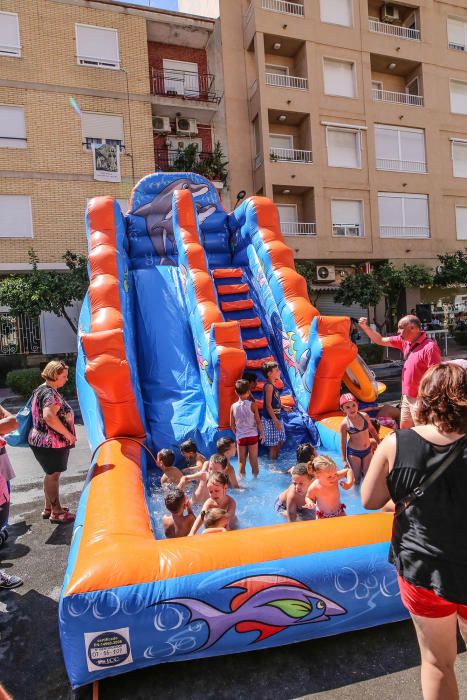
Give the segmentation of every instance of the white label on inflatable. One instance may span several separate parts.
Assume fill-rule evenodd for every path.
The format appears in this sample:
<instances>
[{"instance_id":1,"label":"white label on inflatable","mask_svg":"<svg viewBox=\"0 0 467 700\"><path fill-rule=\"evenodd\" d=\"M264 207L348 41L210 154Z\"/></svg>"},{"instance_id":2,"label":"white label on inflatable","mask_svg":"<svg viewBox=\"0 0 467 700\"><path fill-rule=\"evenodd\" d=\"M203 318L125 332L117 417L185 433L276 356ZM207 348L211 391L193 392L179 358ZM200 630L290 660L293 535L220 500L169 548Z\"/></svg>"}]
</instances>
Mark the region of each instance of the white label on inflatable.
<instances>
[{"instance_id":1,"label":"white label on inflatable","mask_svg":"<svg viewBox=\"0 0 467 700\"><path fill-rule=\"evenodd\" d=\"M104 631L97 633L84 633L87 665L90 672L97 671L110 667L129 664L133 662L131 650L129 628L127 627L114 630Z\"/></svg>"}]
</instances>

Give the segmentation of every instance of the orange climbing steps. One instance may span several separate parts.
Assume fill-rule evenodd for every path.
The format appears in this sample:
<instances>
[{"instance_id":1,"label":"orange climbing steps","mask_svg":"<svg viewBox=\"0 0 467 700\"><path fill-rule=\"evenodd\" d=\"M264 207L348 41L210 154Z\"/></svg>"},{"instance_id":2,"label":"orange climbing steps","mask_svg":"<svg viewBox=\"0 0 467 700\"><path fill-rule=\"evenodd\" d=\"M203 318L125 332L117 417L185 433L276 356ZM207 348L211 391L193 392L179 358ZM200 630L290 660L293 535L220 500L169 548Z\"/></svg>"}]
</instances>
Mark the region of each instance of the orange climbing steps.
<instances>
[{"instance_id":1,"label":"orange climbing steps","mask_svg":"<svg viewBox=\"0 0 467 700\"><path fill-rule=\"evenodd\" d=\"M240 319L238 320L240 327L241 328L257 328L261 326L261 322L259 318L255 317L253 318Z\"/></svg>"},{"instance_id":2,"label":"orange climbing steps","mask_svg":"<svg viewBox=\"0 0 467 700\"><path fill-rule=\"evenodd\" d=\"M260 337L262 338L246 339L242 341L243 347L245 349L256 349L263 348L268 346L268 342L266 337Z\"/></svg>"},{"instance_id":3,"label":"orange climbing steps","mask_svg":"<svg viewBox=\"0 0 467 700\"><path fill-rule=\"evenodd\" d=\"M271 354L269 356L257 359L251 360L247 360L246 367L248 369L261 369L262 365L266 362L270 361L274 362L274 358Z\"/></svg>"},{"instance_id":4,"label":"orange climbing steps","mask_svg":"<svg viewBox=\"0 0 467 700\"><path fill-rule=\"evenodd\" d=\"M236 278L241 278L243 274L241 268L226 268L224 269L216 269L212 271L212 275L214 279Z\"/></svg>"},{"instance_id":5,"label":"orange climbing steps","mask_svg":"<svg viewBox=\"0 0 467 700\"><path fill-rule=\"evenodd\" d=\"M249 290L249 286L245 282L240 284L235 284L221 285L217 287L217 292L219 296L225 295L247 293Z\"/></svg>"},{"instance_id":6,"label":"orange climbing steps","mask_svg":"<svg viewBox=\"0 0 467 700\"><path fill-rule=\"evenodd\" d=\"M221 302L220 306L222 311L233 311L251 309L254 307L254 303L252 299L248 299L246 300L240 300L228 302Z\"/></svg>"}]
</instances>

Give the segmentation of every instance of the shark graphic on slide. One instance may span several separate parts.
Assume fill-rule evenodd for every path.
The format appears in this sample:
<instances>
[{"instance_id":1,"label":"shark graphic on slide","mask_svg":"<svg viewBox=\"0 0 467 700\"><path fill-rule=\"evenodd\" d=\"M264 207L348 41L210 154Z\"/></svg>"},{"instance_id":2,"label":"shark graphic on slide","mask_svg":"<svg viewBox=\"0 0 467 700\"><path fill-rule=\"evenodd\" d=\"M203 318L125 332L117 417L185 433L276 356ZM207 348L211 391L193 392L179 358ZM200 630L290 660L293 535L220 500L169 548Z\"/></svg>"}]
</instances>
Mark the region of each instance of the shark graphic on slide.
<instances>
[{"instance_id":1,"label":"shark graphic on slide","mask_svg":"<svg viewBox=\"0 0 467 700\"><path fill-rule=\"evenodd\" d=\"M216 205L208 204L203 206L196 202L197 198L207 193L209 189L208 184L197 184L186 178L181 178L174 181L159 193L148 203L135 210L134 214L145 218L147 232L155 251L161 259L161 264L174 265L173 261L167 257L167 241L171 242L173 251L175 247L175 239L173 229L172 202L173 193L180 189L188 189L194 198L200 226L216 209Z\"/></svg>"}]
</instances>

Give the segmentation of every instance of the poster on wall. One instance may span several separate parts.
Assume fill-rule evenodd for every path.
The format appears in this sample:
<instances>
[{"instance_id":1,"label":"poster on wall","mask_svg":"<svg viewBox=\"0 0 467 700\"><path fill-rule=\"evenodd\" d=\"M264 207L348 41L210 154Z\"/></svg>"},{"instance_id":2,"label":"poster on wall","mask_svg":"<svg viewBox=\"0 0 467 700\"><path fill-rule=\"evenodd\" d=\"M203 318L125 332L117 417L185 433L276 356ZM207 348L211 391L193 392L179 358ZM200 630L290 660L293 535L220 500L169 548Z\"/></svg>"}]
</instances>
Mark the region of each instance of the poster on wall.
<instances>
[{"instance_id":1,"label":"poster on wall","mask_svg":"<svg viewBox=\"0 0 467 700\"><path fill-rule=\"evenodd\" d=\"M120 149L118 145L106 144L99 144L93 143L92 148L94 175L94 179L99 181L112 182L121 182L120 163Z\"/></svg>"}]
</instances>

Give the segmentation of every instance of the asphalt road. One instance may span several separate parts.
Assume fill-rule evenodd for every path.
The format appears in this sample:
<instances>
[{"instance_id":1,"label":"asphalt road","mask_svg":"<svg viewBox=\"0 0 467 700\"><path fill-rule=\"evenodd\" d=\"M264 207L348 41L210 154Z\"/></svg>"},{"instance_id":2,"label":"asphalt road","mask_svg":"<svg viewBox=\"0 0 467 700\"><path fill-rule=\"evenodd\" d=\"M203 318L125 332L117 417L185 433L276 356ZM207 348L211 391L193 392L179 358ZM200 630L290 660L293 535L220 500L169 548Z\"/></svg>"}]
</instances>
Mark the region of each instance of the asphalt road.
<instances>
[{"instance_id":1,"label":"asphalt road","mask_svg":"<svg viewBox=\"0 0 467 700\"><path fill-rule=\"evenodd\" d=\"M326 700L400 700L421 698L419 683L419 654L414 632L410 621L355 633L247 654L159 666L110 679L100 683L100 700L139 700L157 697L167 700L268 700L279 696L283 700L299 698ZM0 561L3 568L24 578L25 586L11 591L0 590L0 680L16 700L68 700L72 697L61 655L57 622L58 601L72 532L72 525L54 526L40 518L42 478L40 469L27 449L10 449L10 456L18 476L12 483L12 512L9 543L0 553ZM61 491L64 503L75 508L88 467L90 456L83 427L78 426L78 443L72 454L68 470L61 480ZM461 698L467 698L467 653L459 654L458 671Z\"/></svg>"}]
</instances>

